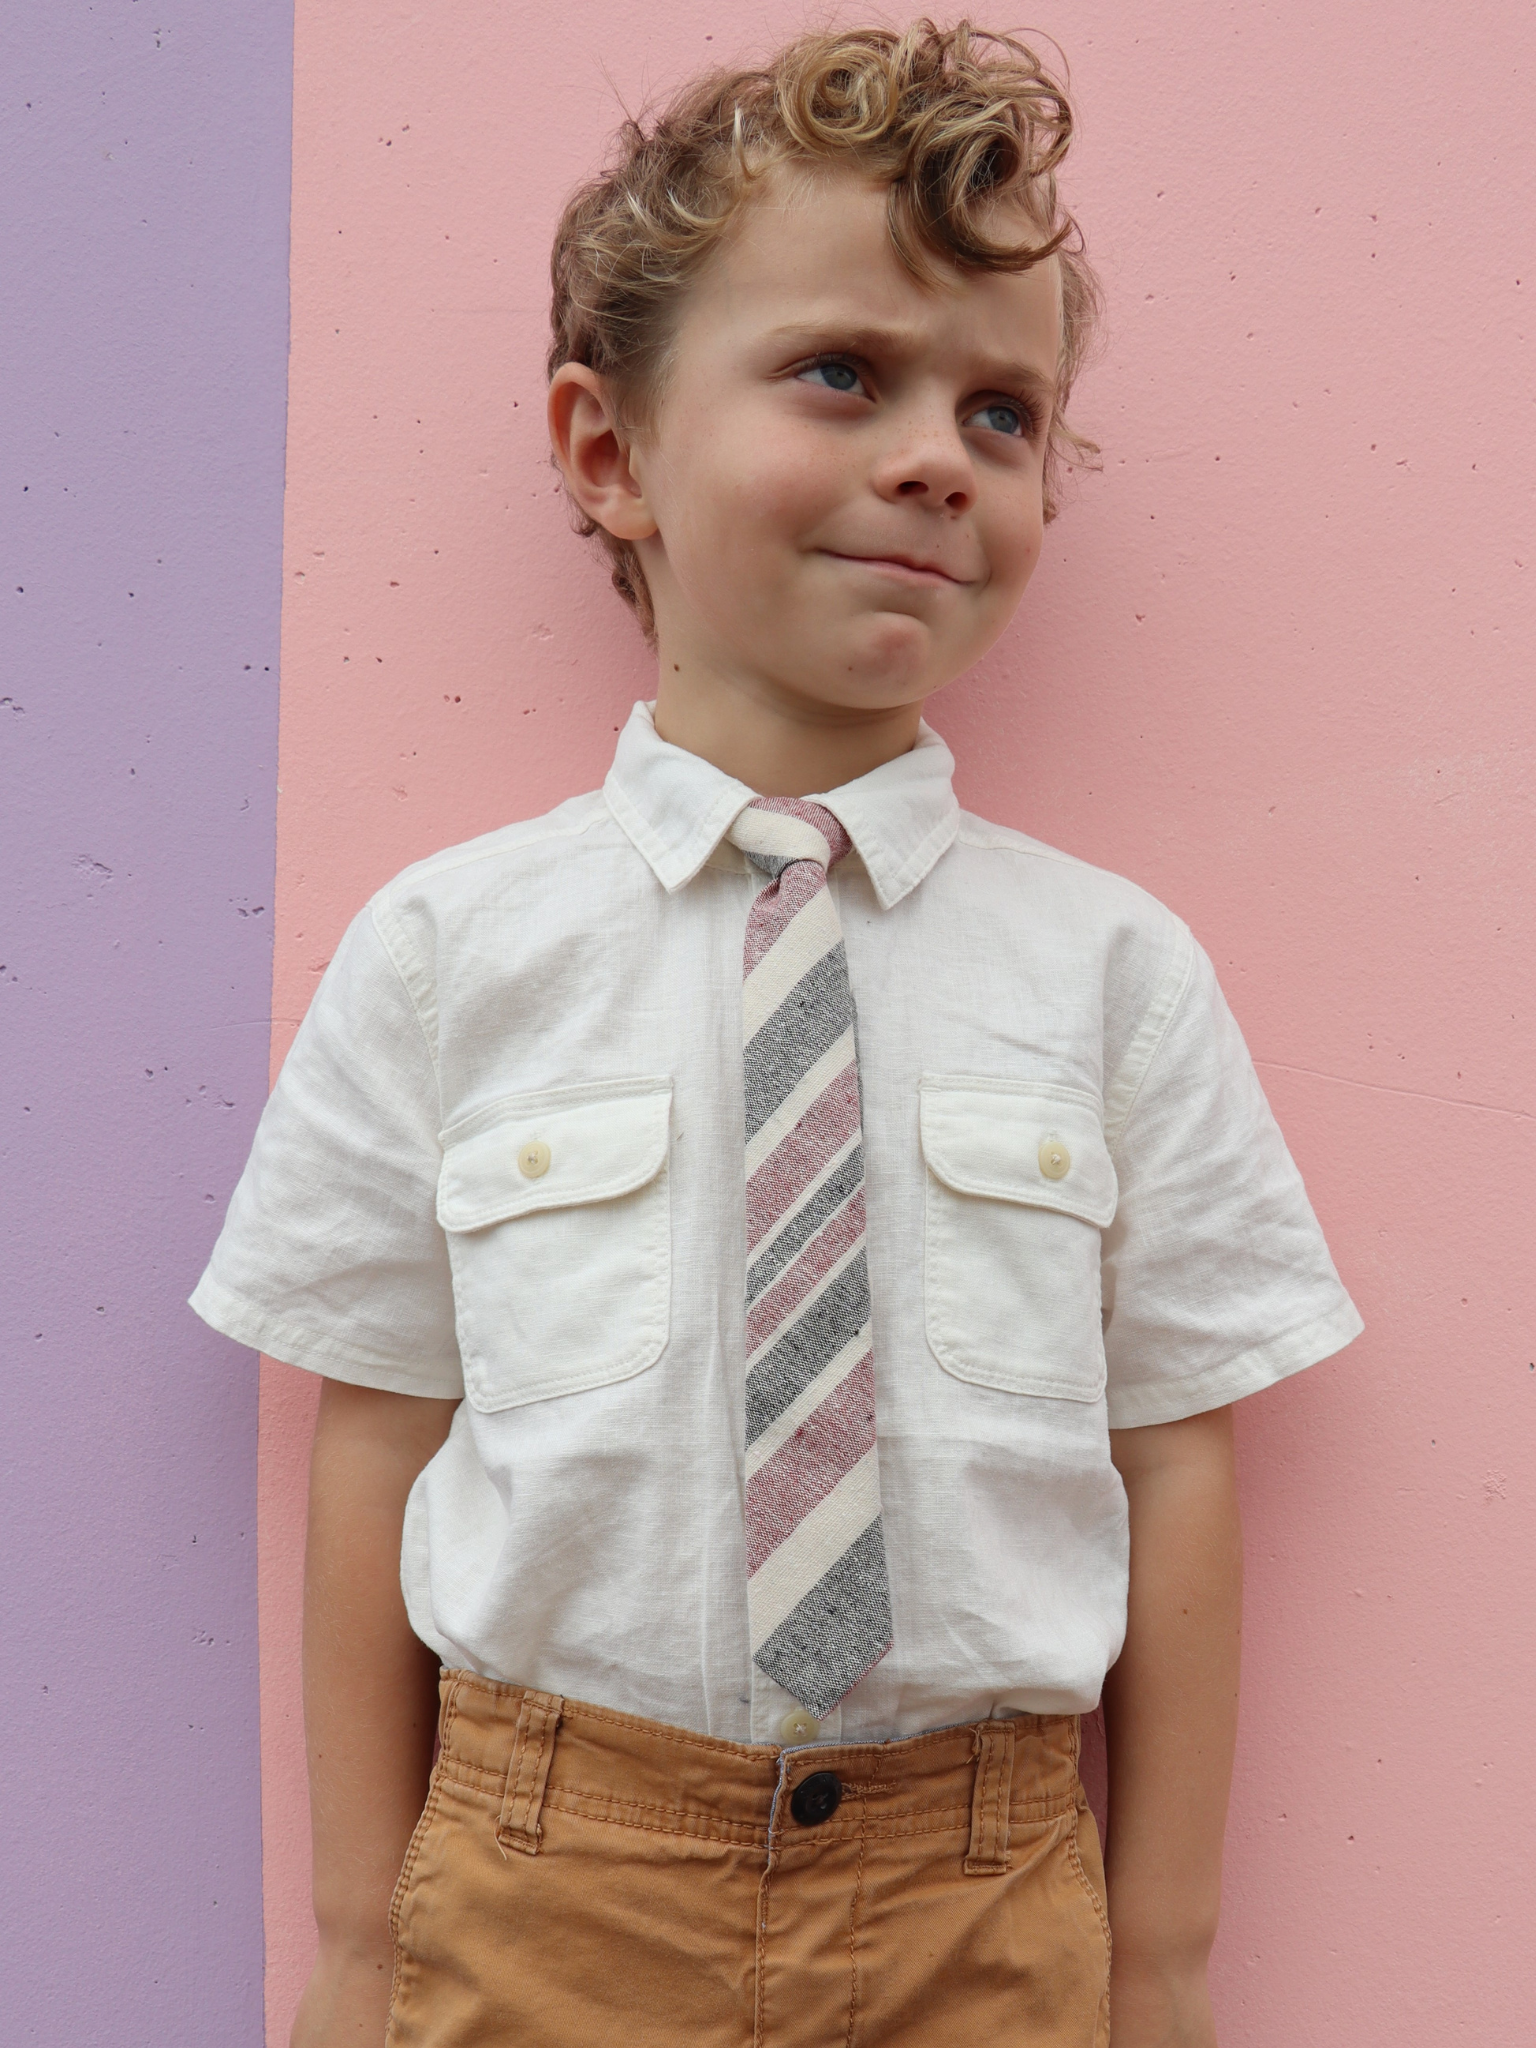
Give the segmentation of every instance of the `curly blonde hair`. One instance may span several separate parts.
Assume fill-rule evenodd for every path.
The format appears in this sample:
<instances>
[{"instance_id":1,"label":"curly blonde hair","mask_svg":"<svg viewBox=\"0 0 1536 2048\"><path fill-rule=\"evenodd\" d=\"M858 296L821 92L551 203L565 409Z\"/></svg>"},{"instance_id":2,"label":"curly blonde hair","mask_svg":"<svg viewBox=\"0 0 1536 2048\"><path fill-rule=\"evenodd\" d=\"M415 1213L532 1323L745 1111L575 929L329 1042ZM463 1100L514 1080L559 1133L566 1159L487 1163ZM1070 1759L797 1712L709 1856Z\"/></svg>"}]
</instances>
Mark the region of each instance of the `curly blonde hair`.
<instances>
[{"instance_id":1,"label":"curly blonde hair","mask_svg":"<svg viewBox=\"0 0 1536 2048\"><path fill-rule=\"evenodd\" d=\"M781 163L846 166L885 184L891 243L912 274L928 280L944 268L1019 273L1054 255L1060 267L1063 309L1057 399L1044 465L1045 517L1058 510L1061 471L1098 451L1065 421L1064 408L1090 338L1100 298L1077 225L1057 198L1056 171L1069 147L1074 119L1065 91L1023 42L964 23L945 31L925 18L901 33L876 28L807 34L788 44L762 70L716 71L693 81L659 112L622 124L608 168L574 193L561 218L552 250L550 377L564 362L584 363L608 381L625 431L642 433L653 418L684 293L764 175ZM613 583L651 638L655 620L637 551L577 511L579 530L599 537L611 558ZM1010 210L1028 224L1021 239L998 234Z\"/></svg>"}]
</instances>

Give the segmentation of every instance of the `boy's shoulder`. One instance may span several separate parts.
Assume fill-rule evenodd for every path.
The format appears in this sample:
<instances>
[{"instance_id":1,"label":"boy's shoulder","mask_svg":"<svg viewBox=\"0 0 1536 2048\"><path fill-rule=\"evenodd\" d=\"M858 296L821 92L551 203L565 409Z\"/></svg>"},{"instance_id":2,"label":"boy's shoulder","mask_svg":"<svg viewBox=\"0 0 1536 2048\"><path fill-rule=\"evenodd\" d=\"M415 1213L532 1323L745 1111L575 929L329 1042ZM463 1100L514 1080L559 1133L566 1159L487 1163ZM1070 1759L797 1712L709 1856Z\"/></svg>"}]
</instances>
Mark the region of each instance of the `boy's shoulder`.
<instances>
[{"instance_id":1,"label":"boy's shoulder","mask_svg":"<svg viewBox=\"0 0 1536 2048\"><path fill-rule=\"evenodd\" d=\"M560 859L568 842L577 841L613 821L602 791L596 788L564 800L549 811L530 818L512 821L491 831L440 850L406 866L374 893L369 907L387 914L411 903L496 884L502 876Z\"/></svg>"},{"instance_id":2,"label":"boy's shoulder","mask_svg":"<svg viewBox=\"0 0 1536 2048\"><path fill-rule=\"evenodd\" d=\"M1189 939L1188 927L1177 914L1137 882L1006 826L962 809L955 843L995 868L995 886L1004 894L1016 894L1036 908L1051 908L1091 927L1141 936L1157 944L1178 946Z\"/></svg>"}]
</instances>

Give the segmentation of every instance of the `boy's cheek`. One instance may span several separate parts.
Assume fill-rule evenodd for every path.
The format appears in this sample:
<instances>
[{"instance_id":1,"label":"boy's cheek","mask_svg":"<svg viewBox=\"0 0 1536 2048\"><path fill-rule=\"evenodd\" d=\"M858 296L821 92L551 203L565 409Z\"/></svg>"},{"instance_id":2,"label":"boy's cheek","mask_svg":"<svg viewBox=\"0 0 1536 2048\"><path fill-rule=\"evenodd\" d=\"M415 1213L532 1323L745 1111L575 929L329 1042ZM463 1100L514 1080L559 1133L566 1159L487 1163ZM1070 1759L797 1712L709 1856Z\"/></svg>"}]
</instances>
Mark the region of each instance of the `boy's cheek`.
<instances>
[{"instance_id":1,"label":"boy's cheek","mask_svg":"<svg viewBox=\"0 0 1536 2048\"><path fill-rule=\"evenodd\" d=\"M671 511L674 530L697 529L715 550L744 543L754 549L775 535L788 538L828 514L848 492L847 462L831 459L814 438L761 430L751 421L738 421L732 430L715 436L712 446L694 451L694 459L675 465L667 481L661 511Z\"/></svg>"},{"instance_id":2,"label":"boy's cheek","mask_svg":"<svg viewBox=\"0 0 1536 2048\"><path fill-rule=\"evenodd\" d=\"M764 526L791 536L825 517L849 494L852 471L847 458L827 449L817 436L778 435L752 465L747 490L748 514Z\"/></svg>"},{"instance_id":3,"label":"boy's cheek","mask_svg":"<svg viewBox=\"0 0 1536 2048\"><path fill-rule=\"evenodd\" d=\"M1012 592L1016 598L1026 585L1043 549L1044 527L1042 495L1037 483L1023 498L1001 506L982 526L983 546L990 565L992 585Z\"/></svg>"},{"instance_id":4,"label":"boy's cheek","mask_svg":"<svg viewBox=\"0 0 1536 2048\"><path fill-rule=\"evenodd\" d=\"M690 554L716 576L728 564L734 565L742 597L754 587L776 603L787 579L792 578L840 502L836 488L820 488L816 479L775 469L727 481L718 493L702 494L687 522Z\"/></svg>"}]
</instances>

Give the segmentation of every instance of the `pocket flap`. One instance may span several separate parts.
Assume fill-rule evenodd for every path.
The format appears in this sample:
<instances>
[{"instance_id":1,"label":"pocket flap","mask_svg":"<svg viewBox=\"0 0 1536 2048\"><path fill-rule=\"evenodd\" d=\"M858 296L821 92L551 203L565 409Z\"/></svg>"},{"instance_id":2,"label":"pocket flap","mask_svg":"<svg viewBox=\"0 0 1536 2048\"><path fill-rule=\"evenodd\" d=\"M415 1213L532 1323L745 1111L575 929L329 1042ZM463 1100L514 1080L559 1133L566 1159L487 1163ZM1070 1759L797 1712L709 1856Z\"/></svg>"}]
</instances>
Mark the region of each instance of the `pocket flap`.
<instances>
[{"instance_id":1,"label":"pocket flap","mask_svg":"<svg viewBox=\"0 0 1536 2048\"><path fill-rule=\"evenodd\" d=\"M1117 1177L1103 1136L1100 1105L1089 1093L1058 1086L950 1076L924 1076L920 1088L921 1141L927 1165L939 1180L956 1192L1061 1211L1103 1228L1112 1220L1118 1197Z\"/></svg>"},{"instance_id":2,"label":"pocket flap","mask_svg":"<svg viewBox=\"0 0 1536 2048\"><path fill-rule=\"evenodd\" d=\"M444 1156L438 1183L437 1217L445 1231L476 1231L525 1213L607 1200L629 1193L656 1177L668 1150L672 1081L667 1077L651 1077L553 1089L500 1099L441 1133Z\"/></svg>"}]
</instances>

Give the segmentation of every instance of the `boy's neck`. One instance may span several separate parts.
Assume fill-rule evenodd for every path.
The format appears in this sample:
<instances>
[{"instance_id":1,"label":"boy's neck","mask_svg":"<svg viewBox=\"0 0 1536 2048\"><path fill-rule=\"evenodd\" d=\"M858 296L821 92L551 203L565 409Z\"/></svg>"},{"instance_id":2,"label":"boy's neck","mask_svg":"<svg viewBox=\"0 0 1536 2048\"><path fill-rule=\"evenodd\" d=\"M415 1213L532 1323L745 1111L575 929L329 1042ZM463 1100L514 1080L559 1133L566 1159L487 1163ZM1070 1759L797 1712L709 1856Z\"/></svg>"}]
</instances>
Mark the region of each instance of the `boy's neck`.
<instances>
[{"instance_id":1,"label":"boy's neck","mask_svg":"<svg viewBox=\"0 0 1536 2048\"><path fill-rule=\"evenodd\" d=\"M909 751L916 743L923 702L868 709L824 704L763 681L696 674L663 660L658 675L654 725L660 738L699 756L763 796L802 796L832 790Z\"/></svg>"}]
</instances>

